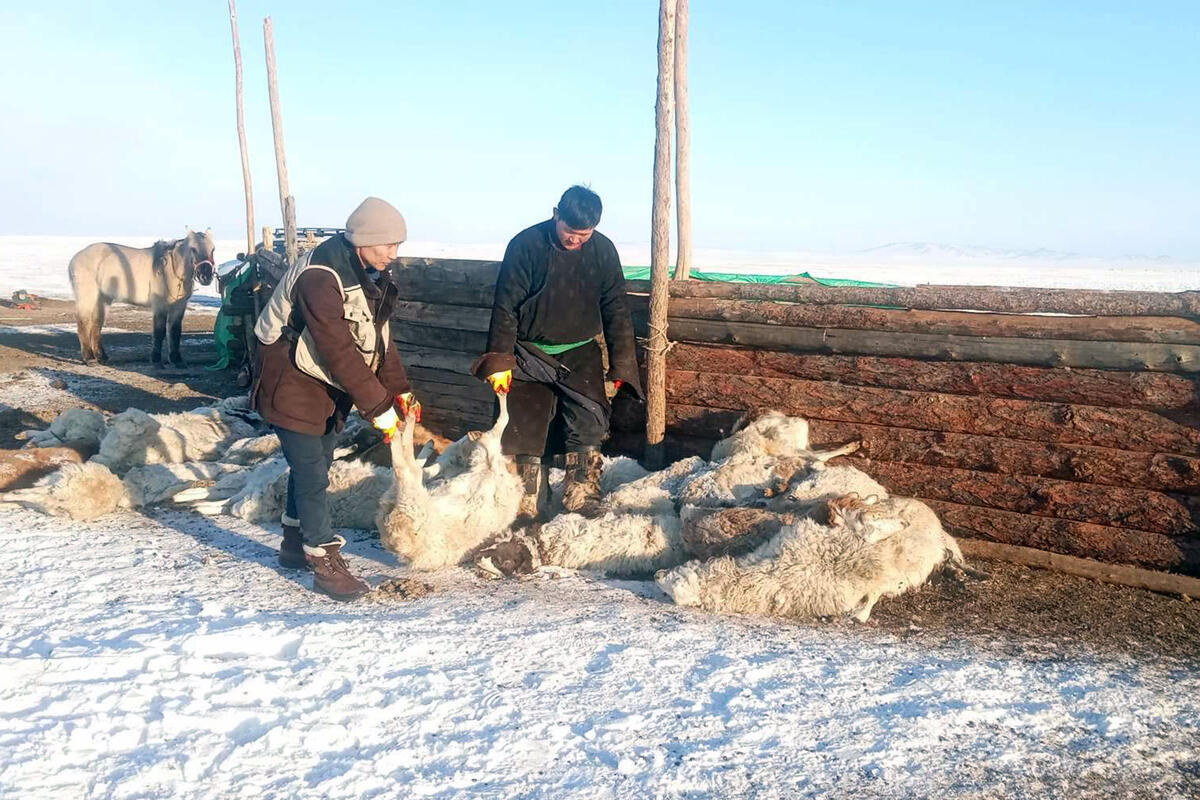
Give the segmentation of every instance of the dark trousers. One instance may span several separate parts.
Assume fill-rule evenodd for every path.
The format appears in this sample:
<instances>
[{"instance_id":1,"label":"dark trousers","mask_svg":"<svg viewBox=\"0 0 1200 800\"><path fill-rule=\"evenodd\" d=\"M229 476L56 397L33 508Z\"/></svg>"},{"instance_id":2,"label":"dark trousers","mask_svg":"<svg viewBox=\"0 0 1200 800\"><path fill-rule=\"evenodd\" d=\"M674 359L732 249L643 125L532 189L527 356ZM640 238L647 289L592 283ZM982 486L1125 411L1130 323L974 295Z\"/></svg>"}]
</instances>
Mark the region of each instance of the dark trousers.
<instances>
[{"instance_id":1,"label":"dark trousers","mask_svg":"<svg viewBox=\"0 0 1200 800\"><path fill-rule=\"evenodd\" d=\"M549 457L562 452L575 452L598 448L608 433L609 424L608 414L600 421L569 395L553 384L514 380L508 399L510 421L502 437L502 452L508 455L530 457ZM599 347L593 342L560 355L556 358L571 371L568 383L571 388L598 400L605 397L603 363ZM607 413L609 407L606 399L600 402Z\"/></svg>"},{"instance_id":2,"label":"dark trousers","mask_svg":"<svg viewBox=\"0 0 1200 800\"><path fill-rule=\"evenodd\" d=\"M304 544L313 547L331 542L335 535L331 526L327 501L328 475L335 447L336 436L332 431L320 436L300 433L275 427L289 469L285 517L285 522L299 525Z\"/></svg>"}]
</instances>

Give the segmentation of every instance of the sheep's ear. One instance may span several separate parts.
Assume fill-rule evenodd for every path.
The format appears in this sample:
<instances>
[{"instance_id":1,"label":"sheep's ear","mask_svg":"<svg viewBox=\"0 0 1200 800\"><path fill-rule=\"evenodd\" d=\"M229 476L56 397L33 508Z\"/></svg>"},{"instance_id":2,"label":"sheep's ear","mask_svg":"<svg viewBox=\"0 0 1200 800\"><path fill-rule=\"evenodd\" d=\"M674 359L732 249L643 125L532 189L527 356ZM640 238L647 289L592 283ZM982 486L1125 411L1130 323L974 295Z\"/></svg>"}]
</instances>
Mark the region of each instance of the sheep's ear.
<instances>
[{"instance_id":1,"label":"sheep's ear","mask_svg":"<svg viewBox=\"0 0 1200 800\"><path fill-rule=\"evenodd\" d=\"M874 505L878 503L879 499L878 495L872 494L865 498L864 502L868 505Z\"/></svg>"}]
</instances>

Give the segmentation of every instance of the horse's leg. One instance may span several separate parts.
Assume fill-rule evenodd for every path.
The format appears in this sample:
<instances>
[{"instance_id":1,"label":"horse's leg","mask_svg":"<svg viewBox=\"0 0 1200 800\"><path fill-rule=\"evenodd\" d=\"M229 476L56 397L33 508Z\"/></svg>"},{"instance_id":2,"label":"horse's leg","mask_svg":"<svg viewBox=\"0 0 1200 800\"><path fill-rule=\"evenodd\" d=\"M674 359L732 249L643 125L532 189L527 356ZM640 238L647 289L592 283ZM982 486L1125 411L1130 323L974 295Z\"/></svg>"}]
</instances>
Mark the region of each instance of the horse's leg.
<instances>
[{"instance_id":1,"label":"horse's leg","mask_svg":"<svg viewBox=\"0 0 1200 800\"><path fill-rule=\"evenodd\" d=\"M107 364L109 360L107 352L103 345L102 338L102 329L105 319L108 302L104 297L100 297L96 305L94 313L94 330L92 348L98 363L103 364Z\"/></svg>"},{"instance_id":2,"label":"horse's leg","mask_svg":"<svg viewBox=\"0 0 1200 800\"><path fill-rule=\"evenodd\" d=\"M187 300L185 299L173 305L169 312L170 336L170 359L172 364L182 368L185 364L180 351L182 326L182 321L186 307Z\"/></svg>"},{"instance_id":3,"label":"horse's leg","mask_svg":"<svg viewBox=\"0 0 1200 800\"><path fill-rule=\"evenodd\" d=\"M162 352L163 348L163 343L167 330L167 307L152 306L153 310L153 340L151 360L152 365L159 366L163 366Z\"/></svg>"},{"instance_id":4,"label":"horse's leg","mask_svg":"<svg viewBox=\"0 0 1200 800\"><path fill-rule=\"evenodd\" d=\"M99 354L96 344L100 323L98 319L99 308L102 301L96 286L74 273L74 264L73 262L71 278L76 301L77 329L82 362L89 365L98 359Z\"/></svg>"}]
</instances>

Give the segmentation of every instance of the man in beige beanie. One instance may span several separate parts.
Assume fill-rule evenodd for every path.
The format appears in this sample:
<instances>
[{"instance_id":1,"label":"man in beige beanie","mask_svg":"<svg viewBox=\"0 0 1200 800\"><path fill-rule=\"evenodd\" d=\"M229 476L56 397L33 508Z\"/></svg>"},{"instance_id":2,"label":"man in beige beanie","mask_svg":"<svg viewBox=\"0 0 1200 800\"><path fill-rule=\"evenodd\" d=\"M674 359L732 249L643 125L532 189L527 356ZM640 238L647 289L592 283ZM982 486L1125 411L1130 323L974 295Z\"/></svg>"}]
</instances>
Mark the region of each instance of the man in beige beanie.
<instances>
[{"instance_id":1,"label":"man in beige beanie","mask_svg":"<svg viewBox=\"0 0 1200 800\"><path fill-rule=\"evenodd\" d=\"M389 438L397 430L401 414L420 418L420 406L413 397L409 380L392 341L388 324L398 293L386 270L407 237L405 220L397 209L377 197L368 197L349 216L344 233L328 239L289 267L257 321L255 333L260 343L257 381L252 395L255 409L276 429L290 471L279 561L285 567L313 570L315 590L340 600L355 599L370 590L366 583L351 573L340 551L345 541L331 529L326 494L336 432L341 429L352 406Z\"/></svg>"}]
</instances>

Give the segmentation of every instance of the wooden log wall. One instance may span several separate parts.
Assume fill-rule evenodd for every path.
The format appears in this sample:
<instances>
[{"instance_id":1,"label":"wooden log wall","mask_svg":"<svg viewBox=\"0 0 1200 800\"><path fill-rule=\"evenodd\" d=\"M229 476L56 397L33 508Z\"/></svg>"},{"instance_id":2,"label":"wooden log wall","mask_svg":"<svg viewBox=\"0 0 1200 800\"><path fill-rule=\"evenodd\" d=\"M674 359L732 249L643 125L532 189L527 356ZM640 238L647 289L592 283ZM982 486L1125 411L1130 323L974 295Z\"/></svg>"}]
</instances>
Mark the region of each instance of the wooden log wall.
<instances>
[{"instance_id":1,"label":"wooden log wall","mask_svg":"<svg viewBox=\"0 0 1200 800\"><path fill-rule=\"evenodd\" d=\"M746 416L769 408L808 418L816 447L861 440L864 448L847 462L865 470L894 493L928 500L954 535L1200 576L1200 292L1165 293L1011 289L991 287L919 287L900 289L676 282L671 288L667 397L668 457L704 454ZM490 423L493 402L488 388L468 375L469 364L484 349L497 263L407 258L398 276L402 299L392 327L430 421L449 437ZM640 455L642 410L626 402L614 410L613 448ZM645 334L646 287L630 283L635 325Z\"/></svg>"}]
</instances>

